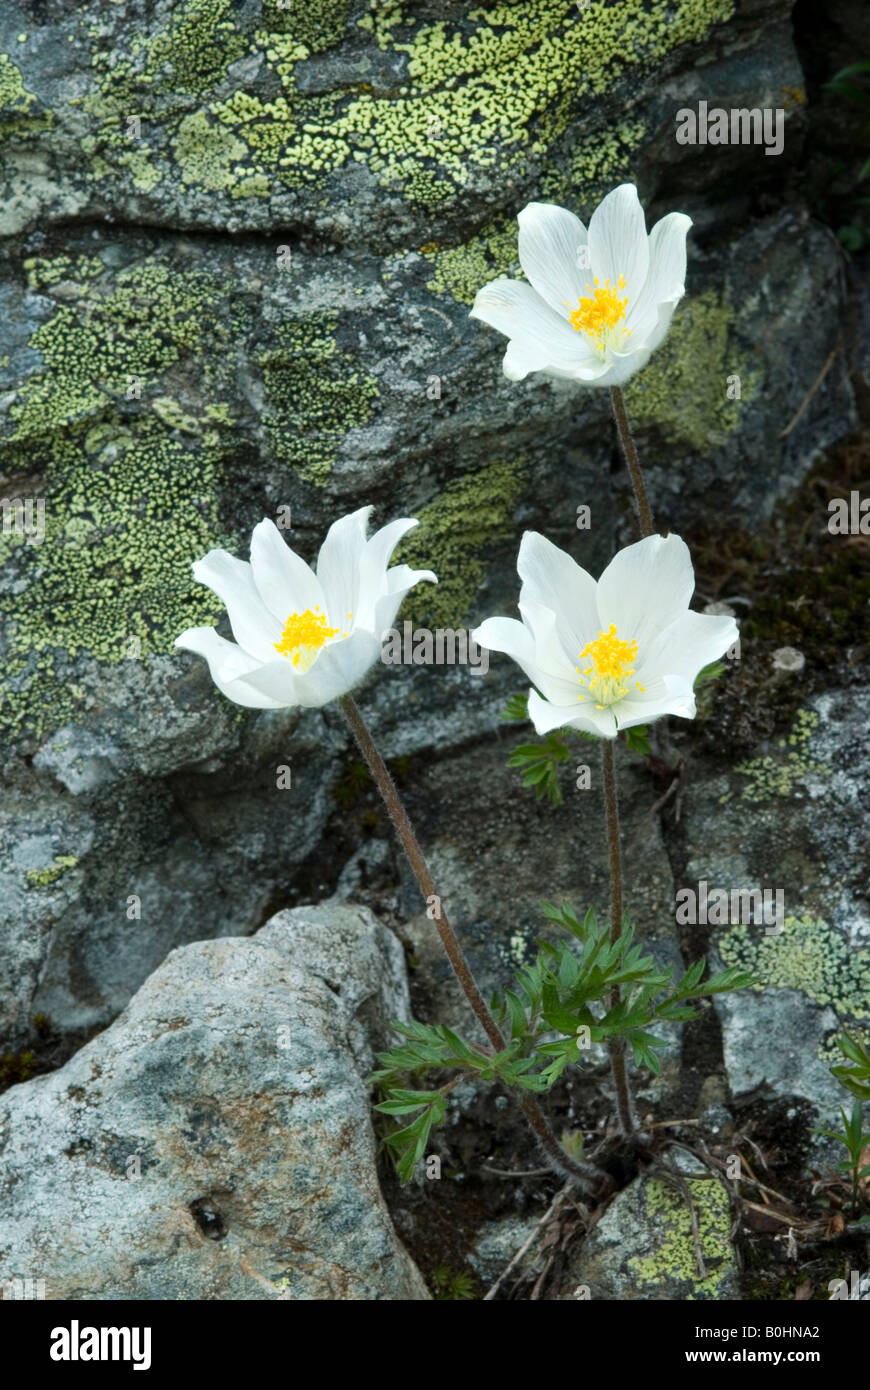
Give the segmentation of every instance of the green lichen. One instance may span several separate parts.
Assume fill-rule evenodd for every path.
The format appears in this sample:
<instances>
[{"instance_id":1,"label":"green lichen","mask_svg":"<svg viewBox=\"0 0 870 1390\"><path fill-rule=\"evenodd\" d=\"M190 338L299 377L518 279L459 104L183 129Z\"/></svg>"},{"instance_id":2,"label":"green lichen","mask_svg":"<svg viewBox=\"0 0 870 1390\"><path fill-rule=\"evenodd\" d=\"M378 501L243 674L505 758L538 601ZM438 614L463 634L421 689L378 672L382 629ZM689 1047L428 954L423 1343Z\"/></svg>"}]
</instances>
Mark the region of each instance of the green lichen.
<instances>
[{"instance_id":1,"label":"green lichen","mask_svg":"<svg viewBox=\"0 0 870 1390\"><path fill-rule=\"evenodd\" d=\"M82 255L61 255L53 257L34 257L26 259L23 263L29 288L39 291L47 290L63 281L83 282L94 278L103 272L103 264L99 257Z\"/></svg>"},{"instance_id":2,"label":"green lichen","mask_svg":"<svg viewBox=\"0 0 870 1390\"><path fill-rule=\"evenodd\" d=\"M324 312L297 319L285 320L277 330L278 347L261 354L256 360L263 374L267 403L264 419L271 450L280 462L290 466L301 479L322 487L328 482L337 448L349 429L369 423L379 391L376 381L357 370L353 354L339 348L334 337L339 316Z\"/></svg>"},{"instance_id":3,"label":"green lichen","mask_svg":"<svg viewBox=\"0 0 870 1390\"><path fill-rule=\"evenodd\" d=\"M584 96L589 105L626 75L655 68L672 48L702 40L734 14L733 0L651 0L615 5L596 0L585 10L565 0L499 0L451 20L421 23L413 8L378 3L356 22L390 58L373 78L331 92L300 90L299 70L312 56L354 34L349 0L312 0L305 4L264 0L259 28L247 31L231 0L188 0L167 28L149 36L140 32L92 55L96 89L77 101L103 124L91 138L92 176L103 178L128 168L138 189L148 191L162 174L145 151L130 155L128 119L140 115L146 140L148 123L165 128L187 184L240 197L265 197L276 185L301 188L354 161L365 165L385 188L401 190L415 204L434 210L462 196L475 178L497 168L521 173L567 131ZM639 140L640 124L629 122L615 130L594 131L567 154L571 174L555 179L572 202L624 170L627 151ZM241 57L261 58L279 92L256 95L242 88L226 95L229 67Z\"/></svg>"},{"instance_id":4,"label":"green lichen","mask_svg":"<svg viewBox=\"0 0 870 1390\"><path fill-rule=\"evenodd\" d=\"M23 472L40 474L45 505L45 541L38 547L13 534L0 537L0 558L16 579L3 609L6 620L0 725L6 733L44 732L77 718L87 692L75 683L69 660L81 653L111 664L129 659L134 637L137 656L171 650L175 637L185 626L216 621L220 612L208 591L193 581L190 563L215 545L234 543L220 525L218 505L223 459L233 446L225 395L232 368L226 348L245 329L234 307L226 305L221 279L202 272L179 273L153 257L117 272L110 292L89 281L80 305L61 307L30 339L44 359L44 370L26 381L13 412L14 433L0 441L0 472L9 477ZM182 361L201 378L188 403L165 388L162 378ZM61 264L35 263L28 273L52 281L70 271L66 257ZM129 379L138 379L141 395L126 398Z\"/></svg>"},{"instance_id":5,"label":"green lichen","mask_svg":"<svg viewBox=\"0 0 870 1390\"><path fill-rule=\"evenodd\" d=\"M57 855L51 864L39 870L30 870L25 874L29 886L40 887L48 886L59 878L68 870L77 866L78 858L71 855Z\"/></svg>"},{"instance_id":6,"label":"green lichen","mask_svg":"<svg viewBox=\"0 0 870 1390\"><path fill-rule=\"evenodd\" d=\"M182 172L182 183L194 184L211 191L230 188L237 179L235 167L247 152L247 147L228 130L210 121L205 112L197 112L182 121L173 144L175 155Z\"/></svg>"},{"instance_id":7,"label":"green lichen","mask_svg":"<svg viewBox=\"0 0 870 1390\"><path fill-rule=\"evenodd\" d=\"M594 139L580 141L571 154L566 170L554 164L545 172L541 185L543 199L570 206L586 223L598 200L620 181L634 181L632 161L646 134L646 125L642 119L633 119L597 132Z\"/></svg>"},{"instance_id":8,"label":"green lichen","mask_svg":"<svg viewBox=\"0 0 870 1390\"><path fill-rule=\"evenodd\" d=\"M810 710L799 710L787 739L778 740L784 755L760 757L735 765L735 771L751 779L741 793L742 799L758 802L774 796L791 797L808 776L825 776L830 773L830 765L814 760L808 752L813 732L819 723L819 714Z\"/></svg>"},{"instance_id":9,"label":"green lichen","mask_svg":"<svg viewBox=\"0 0 870 1390\"><path fill-rule=\"evenodd\" d=\"M697 296L687 296L678 307L664 343L656 351L646 368L625 388L626 401L632 421L640 425L656 425L668 441L704 450L724 444L740 424L741 408L756 395L761 373L748 368L746 354L733 336L734 309L712 290ZM740 376L740 399L727 398L728 378Z\"/></svg>"},{"instance_id":10,"label":"green lichen","mask_svg":"<svg viewBox=\"0 0 870 1390\"><path fill-rule=\"evenodd\" d=\"M26 91L21 71L6 53L0 53L0 108L5 112L10 110L17 113L27 113L36 99L35 95Z\"/></svg>"},{"instance_id":11,"label":"green lichen","mask_svg":"<svg viewBox=\"0 0 870 1390\"><path fill-rule=\"evenodd\" d=\"M26 89L21 71L7 54L0 52L0 143L10 143L15 140L49 130L53 127L53 115L49 112L40 112L38 97Z\"/></svg>"},{"instance_id":12,"label":"green lichen","mask_svg":"<svg viewBox=\"0 0 870 1390\"><path fill-rule=\"evenodd\" d=\"M39 733L72 720L85 693L70 683L68 661L81 652L111 664L130 658L131 639L138 638L137 654L171 650L175 637L187 625L216 622L221 608L207 590L193 582L190 562L214 546L231 542L220 528L216 500L220 479L220 451L215 439L206 436L198 449L189 448L153 417L145 416L129 430L117 418L102 424L110 443L91 439L98 451L88 452L82 427L51 444L54 480L46 490L46 533L24 593L6 602L7 652L4 664L0 726L15 734L28 727Z\"/></svg>"},{"instance_id":13,"label":"green lichen","mask_svg":"<svg viewBox=\"0 0 870 1390\"><path fill-rule=\"evenodd\" d=\"M758 979L756 990L768 987L797 989L820 1005L830 1005L842 1017L864 1018L870 1014L870 951L851 947L846 938L820 919L790 916L785 918L782 934L774 936L757 936L745 925L735 926L723 934L718 943L718 949L724 963L753 971Z\"/></svg>"},{"instance_id":14,"label":"green lichen","mask_svg":"<svg viewBox=\"0 0 870 1390\"><path fill-rule=\"evenodd\" d=\"M706 1180L695 1182L686 1174L696 1212L699 1241L705 1262L716 1266L705 1278L701 1278L698 1271L690 1210L684 1197L668 1183L655 1179L648 1181L643 1188L649 1217L662 1239L654 1254L629 1258L628 1264L642 1289L651 1288L677 1279L691 1288L685 1296L687 1301L719 1296L723 1275L723 1262L730 1267L734 1262L729 1237L731 1218L728 1195L719 1182Z\"/></svg>"},{"instance_id":15,"label":"green lichen","mask_svg":"<svg viewBox=\"0 0 870 1390\"><path fill-rule=\"evenodd\" d=\"M19 400L8 412L16 426L12 441L42 436L51 430L99 412L134 389L136 378L145 391L185 352L194 351L211 325L218 342L226 341L226 331L209 312L209 303L214 297L216 282L204 273L178 274L154 259L121 270L111 292L103 295L91 286L83 308L60 305L51 319L34 333L28 345L41 353L46 370L29 378L19 393ZM67 276L70 258L63 257L54 270L34 261L29 274Z\"/></svg>"},{"instance_id":16,"label":"green lichen","mask_svg":"<svg viewBox=\"0 0 870 1390\"><path fill-rule=\"evenodd\" d=\"M515 168L542 152L567 129L579 97L600 95L628 70L653 65L677 45L700 40L734 13L732 0L653 0L645 7L594 5L582 11L562 0L531 0L522 6L501 3L472 11L464 22L417 25L397 7L378 6L359 24L373 33L380 47L407 58L407 80L385 94L362 86L345 94L302 95L296 87L296 67L308 55L302 29L290 24L288 33L258 32L256 40L283 86L283 98L266 102L243 91L209 108L210 115L225 123L249 146L251 160L243 172L276 179L293 188L318 179L352 160L365 164L386 188L401 188L411 201L434 209L460 196L477 173L501 166ZM579 184L588 184L619 163L620 139L603 133L590 144L602 147L577 156ZM623 132L629 143L637 135L634 127Z\"/></svg>"},{"instance_id":17,"label":"green lichen","mask_svg":"<svg viewBox=\"0 0 870 1390\"><path fill-rule=\"evenodd\" d=\"M402 608L403 617L432 628L456 627L468 618L480 583L486 571L487 551L514 535L513 517L524 488L524 471L521 462L494 461L477 472L450 483L434 501L415 511L421 525L403 541L395 560L419 568L431 568L438 577L438 586L424 586L411 593Z\"/></svg>"},{"instance_id":18,"label":"green lichen","mask_svg":"<svg viewBox=\"0 0 870 1390\"><path fill-rule=\"evenodd\" d=\"M289 37L294 45L310 53L322 51L336 44L345 36L352 0L305 0L304 5L298 0L285 0L283 7L280 0L263 0L263 19L265 34L258 33L257 38L264 38L274 46L278 35Z\"/></svg>"},{"instance_id":19,"label":"green lichen","mask_svg":"<svg viewBox=\"0 0 870 1390\"><path fill-rule=\"evenodd\" d=\"M420 249L433 267L434 274L425 287L436 294L450 294L460 303L472 304L477 291L490 280L503 276L520 279L522 273L517 256L517 223L512 219L506 222L496 222L461 246L442 250L426 247Z\"/></svg>"}]
</instances>

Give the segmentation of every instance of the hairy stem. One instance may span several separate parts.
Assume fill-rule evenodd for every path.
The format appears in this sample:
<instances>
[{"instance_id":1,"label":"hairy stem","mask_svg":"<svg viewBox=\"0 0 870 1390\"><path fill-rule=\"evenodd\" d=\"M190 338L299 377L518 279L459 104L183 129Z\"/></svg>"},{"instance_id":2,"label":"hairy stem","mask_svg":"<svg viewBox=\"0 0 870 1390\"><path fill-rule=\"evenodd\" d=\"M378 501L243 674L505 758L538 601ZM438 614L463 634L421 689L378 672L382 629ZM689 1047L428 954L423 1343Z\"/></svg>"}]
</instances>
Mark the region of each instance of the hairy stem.
<instances>
[{"instance_id":1,"label":"hairy stem","mask_svg":"<svg viewBox=\"0 0 870 1390\"><path fill-rule=\"evenodd\" d=\"M610 865L611 901L610 941L615 942L622 932L623 914L623 889L615 757L615 739L604 739L602 749L606 818ZM612 1038L608 1044L619 1122L623 1134L627 1136L634 1132L635 1126L626 1069L625 1040ZM607 1002L610 1009L618 1003L620 995L619 987L615 986L610 992Z\"/></svg>"},{"instance_id":2,"label":"hairy stem","mask_svg":"<svg viewBox=\"0 0 870 1390\"><path fill-rule=\"evenodd\" d=\"M615 420L628 467L638 509L641 534L644 538L653 534L653 519L639 463L637 451L631 431L621 389L617 387L610 387Z\"/></svg>"},{"instance_id":3,"label":"hairy stem","mask_svg":"<svg viewBox=\"0 0 870 1390\"><path fill-rule=\"evenodd\" d=\"M480 992L458 940L449 922L411 823L392 778L374 742L360 711L350 694L340 697L339 702L381 794L427 904L428 914L434 922L451 965L462 989L493 1049L500 1052L505 1049L505 1041ZM601 1175L593 1166L576 1161L565 1152L533 1096L525 1090L519 1098L520 1107L552 1166L564 1176L570 1176L588 1188L591 1181L597 1181Z\"/></svg>"}]
</instances>

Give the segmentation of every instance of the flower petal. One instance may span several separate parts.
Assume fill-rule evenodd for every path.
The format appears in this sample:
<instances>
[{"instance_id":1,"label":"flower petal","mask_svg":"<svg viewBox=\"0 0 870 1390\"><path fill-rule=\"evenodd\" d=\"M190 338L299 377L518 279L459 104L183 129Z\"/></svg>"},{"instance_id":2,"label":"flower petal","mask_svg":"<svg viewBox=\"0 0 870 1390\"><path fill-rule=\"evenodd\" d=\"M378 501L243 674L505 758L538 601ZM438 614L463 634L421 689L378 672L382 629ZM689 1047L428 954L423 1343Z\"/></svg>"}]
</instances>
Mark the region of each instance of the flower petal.
<instances>
[{"instance_id":1,"label":"flower petal","mask_svg":"<svg viewBox=\"0 0 870 1390\"><path fill-rule=\"evenodd\" d=\"M194 578L211 589L226 607L234 637L244 651L259 661L269 661L275 657L274 643L280 640L281 628L266 607L255 584L251 565L219 549L214 549L192 565Z\"/></svg>"},{"instance_id":2,"label":"flower petal","mask_svg":"<svg viewBox=\"0 0 870 1390\"><path fill-rule=\"evenodd\" d=\"M606 631L610 624L615 624L620 638L626 641L636 640L638 644L638 664L648 661L648 650L664 629L672 624L686 611L694 589L694 575L689 549L679 536L672 534L667 537L650 536L619 551L602 574L597 587L597 605L601 629Z\"/></svg>"},{"instance_id":3,"label":"flower petal","mask_svg":"<svg viewBox=\"0 0 870 1390\"><path fill-rule=\"evenodd\" d=\"M320 650L314 663L307 672L296 677L296 703L304 707L320 707L347 693L360 683L380 655L380 639L371 631L361 627L353 630L348 638L331 641Z\"/></svg>"},{"instance_id":4,"label":"flower petal","mask_svg":"<svg viewBox=\"0 0 870 1390\"><path fill-rule=\"evenodd\" d=\"M650 660L660 670L670 675L682 677L692 686L699 672L724 654L739 639L739 631L735 620L728 616L700 614L689 610L663 631L650 654Z\"/></svg>"},{"instance_id":5,"label":"flower petal","mask_svg":"<svg viewBox=\"0 0 870 1390\"><path fill-rule=\"evenodd\" d=\"M357 610L354 614L354 626L361 625L374 633L378 625L376 614L379 600L392 591L388 567L394 549L405 534L420 524L415 518L400 518L379 529L368 541L359 563L359 588L357 600ZM428 577L431 572L420 572Z\"/></svg>"},{"instance_id":6,"label":"flower petal","mask_svg":"<svg viewBox=\"0 0 870 1390\"><path fill-rule=\"evenodd\" d=\"M256 587L264 603L279 624L278 641L288 615L318 608L327 613L326 602L322 588L312 570L285 542L280 531L270 519L264 519L254 528L251 541L251 566Z\"/></svg>"},{"instance_id":7,"label":"flower petal","mask_svg":"<svg viewBox=\"0 0 870 1390\"><path fill-rule=\"evenodd\" d=\"M523 582L520 595L520 606L529 601L550 609L554 613L568 655L578 653L586 643L597 635L596 581L565 552L538 532L527 532L522 536L517 563L518 572Z\"/></svg>"},{"instance_id":8,"label":"flower petal","mask_svg":"<svg viewBox=\"0 0 870 1390\"><path fill-rule=\"evenodd\" d=\"M348 614L356 612L359 587L360 562L367 543L367 526L373 507L365 506L333 523L329 529L318 554L316 574L324 595L324 608L331 626L343 625L348 622Z\"/></svg>"},{"instance_id":9,"label":"flower petal","mask_svg":"<svg viewBox=\"0 0 870 1390\"><path fill-rule=\"evenodd\" d=\"M597 277L602 287L608 278L612 286L617 286L620 278L624 276L629 311L633 301L642 291L649 270L649 250L643 211L634 185L625 183L619 186L606 196L593 213L590 221L588 239L591 269L587 277L591 285L593 276Z\"/></svg>"},{"instance_id":10,"label":"flower petal","mask_svg":"<svg viewBox=\"0 0 870 1390\"><path fill-rule=\"evenodd\" d=\"M685 291L686 263L686 237L692 222L688 215L674 211L658 221L649 236L649 272L641 293L634 304L629 303L626 324L639 346L644 345L654 348L663 340L675 308Z\"/></svg>"},{"instance_id":11,"label":"flower petal","mask_svg":"<svg viewBox=\"0 0 870 1390\"><path fill-rule=\"evenodd\" d=\"M680 677L668 676L663 678L664 693L654 700L635 698L629 695L612 707L620 729L653 722L659 718L669 714L687 718L694 718L696 713L695 697L690 684Z\"/></svg>"},{"instance_id":12,"label":"flower petal","mask_svg":"<svg viewBox=\"0 0 870 1390\"><path fill-rule=\"evenodd\" d=\"M575 309L589 279L589 269L580 263L580 250L587 245L587 232L583 223L571 212L557 205L533 202L527 205L519 214L518 254L524 273L541 298L562 317L567 319L571 309Z\"/></svg>"},{"instance_id":13,"label":"flower petal","mask_svg":"<svg viewBox=\"0 0 870 1390\"><path fill-rule=\"evenodd\" d=\"M576 332L569 322L546 303L531 285L524 282L499 279L478 290L470 316L487 324L519 344L517 351L535 352L540 359L545 355L550 363L572 368L579 367L598 368L600 355L589 346L583 334Z\"/></svg>"},{"instance_id":14,"label":"flower petal","mask_svg":"<svg viewBox=\"0 0 870 1390\"><path fill-rule=\"evenodd\" d=\"M293 694L293 670L289 663L282 664L278 661L265 664L253 661L241 648L221 637L213 627L189 628L175 640L175 646L203 656L208 663L211 678L219 690L234 703L251 708L283 708L296 703Z\"/></svg>"},{"instance_id":15,"label":"flower petal","mask_svg":"<svg viewBox=\"0 0 870 1390\"><path fill-rule=\"evenodd\" d=\"M418 583L425 580L437 584L437 578L433 571L427 570L415 571L405 564L391 568L387 573L387 590L377 601L371 630L377 635L392 627L402 602L409 591Z\"/></svg>"},{"instance_id":16,"label":"flower petal","mask_svg":"<svg viewBox=\"0 0 870 1390\"><path fill-rule=\"evenodd\" d=\"M557 705L544 700L532 689L528 698L528 711L536 731L540 736L558 728L574 727L599 736L614 738L618 732L612 713L608 710L598 710L592 705L587 706L581 713L575 705Z\"/></svg>"}]
</instances>

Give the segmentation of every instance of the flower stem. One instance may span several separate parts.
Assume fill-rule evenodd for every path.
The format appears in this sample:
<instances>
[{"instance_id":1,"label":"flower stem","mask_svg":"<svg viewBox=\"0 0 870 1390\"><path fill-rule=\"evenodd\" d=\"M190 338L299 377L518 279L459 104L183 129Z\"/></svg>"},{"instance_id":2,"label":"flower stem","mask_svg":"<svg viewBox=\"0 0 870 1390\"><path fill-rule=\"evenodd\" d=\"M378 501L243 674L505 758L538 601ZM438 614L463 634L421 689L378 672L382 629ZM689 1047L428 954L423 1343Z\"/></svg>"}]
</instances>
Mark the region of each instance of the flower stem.
<instances>
[{"instance_id":1,"label":"flower stem","mask_svg":"<svg viewBox=\"0 0 870 1390\"><path fill-rule=\"evenodd\" d=\"M621 388L615 386L610 388L612 404L618 431L628 467L638 509L641 534L645 538L653 534L653 519L640 467L636 448L630 427Z\"/></svg>"},{"instance_id":2,"label":"flower stem","mask_svg":"<svg viewBox=\"0 0 870 1390\"><path fill-rule=\"evenodd\" d=\"M623 915L623 890L614 739L604 739L602 749L605 802L610 865L611 905L610 940L615 943L622 931ZM635 1126L627 1075L624 1039L611 1038L608 1044L619 1122L623 1134L627 1136L634 1132ZM608 1008L614 1007L619 1001L620 989L616 986L609 992Z\"/></svg>"},{"instance_id":3,"label":"flower stem","mask_svg":"<svg viewBox=\"0 0 870 1390\"><path fill-rule=\"evenodd\" d=\"M381 794L417 880L451 965L469 1003L494 1050L499 1052L505 1049L505 1041L480 992L458 940L450 925L413 828L392 778L374 742L361 713L351 695L341 696L339 702ZM596 1168L573 1159L565 1152L533 1096L525 1090L519 1100L521 1109L553 1167L563 1176L569 1176L587 1186L602 1176Z\"/></svg>"}]
</instances>

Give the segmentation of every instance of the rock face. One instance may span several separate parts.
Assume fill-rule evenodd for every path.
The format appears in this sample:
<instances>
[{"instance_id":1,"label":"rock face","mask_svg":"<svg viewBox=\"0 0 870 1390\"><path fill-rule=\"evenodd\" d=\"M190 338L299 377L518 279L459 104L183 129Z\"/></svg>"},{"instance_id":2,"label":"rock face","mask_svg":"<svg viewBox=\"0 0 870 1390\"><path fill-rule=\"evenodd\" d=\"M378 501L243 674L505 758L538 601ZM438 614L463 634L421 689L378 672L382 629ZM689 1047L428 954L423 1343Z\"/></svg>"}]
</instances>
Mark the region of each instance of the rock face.
<instances>
[{"instance_id":1,"label":"rock face","mask_svg":"<svg viewBox=\"0 0 870 1390\"><path fill-rule=\"evenodd\" d=\"M692 1173L702 1174L691 1158L681 1154L673 1165L681 1171L696 1208L699 1243L704 1266L703 1275L698 1265L689 1207L684 1195L668 1181L659 1178L637 1179L617 1196L581 1247L564 1279L559 1299L601 1299L625 1301L646 1300L675 1301L736 1298L738 1289L734 1255L729 1241L730 1217L728 1196L721 1184L706 1177L693 1183Z\"/></svg>"},{"instance_id":2,"label":"rock face","mask_svg":"<svg viewBox=\"0 0 870 1390\"><path fill-rule=\"evenodd\" d=\"M252 938L201 942L175 950L141 988L118 1020L52 1075L9 1089L0 1102L0 1279L45 1279L48 1299L428 1299L421 1275L397 1238L379 1190L365 1076L372 1065L371 1046L382 1044L390 1017L407 1017L407 992L401 946L364 908L328 907L279 913Z\"/></svg>"},{"instance_id":3,"label":"rock face","mask_svg":"<svg viewBox=\"0 0 870 1390\"><path fill-rule=\"evenodd\" d=\"M171 650L181 628L220 616L210 595L191 581L190 562L217 544L241 553L263 514L292 521L289 537L309 559L336 514L374 500L381 521L404 512L422 519L402 557L439 573L439 588L413 597L404 615L436 627L471 623L516 603L515 557L520 530L536 526L599 571L630 521L605 394L574 394L535 378L516 387L501 379L502 340L467 316L476 288L499 274L517 275L515 214L531 198L566 203L584 215L620 179L636 178L651 220L677 206L694 217L687 295L667 341L626 394L661 524L686 529L714 510L722 523L757 530L802 479L815 452L850 428L855 402L841 352L791 430L781 438L838 342L845 313L837 247L788 190L806 123L787 0L653 0L382 6L344 0L285 6L277 0L189 0L100 6L85 26L61 4L10 0L0 14L0 466L5 497L34 503L33 528L0 534L0 736L6 749L0 855L3 948L12 968L0 994L0 1038L26 1046L37 1014L61 1034L108 1022L171 948L200 937L206 893L211 936L254 931L318 858L335 884L329 824L349 743L333 713L278 720L232 709L212 688L202 662ZM489 732L516 674L502 662L484 684L458 672L393 669L374 680L367 701L388 754L433 756ZM726 106L785 109L785 150L677 145L674 114L715 91ZM293 794L275 791L278 766L293 766ZM592 506L592 531L576 530L577 505Z\"/></svg>"}]
</instances>

